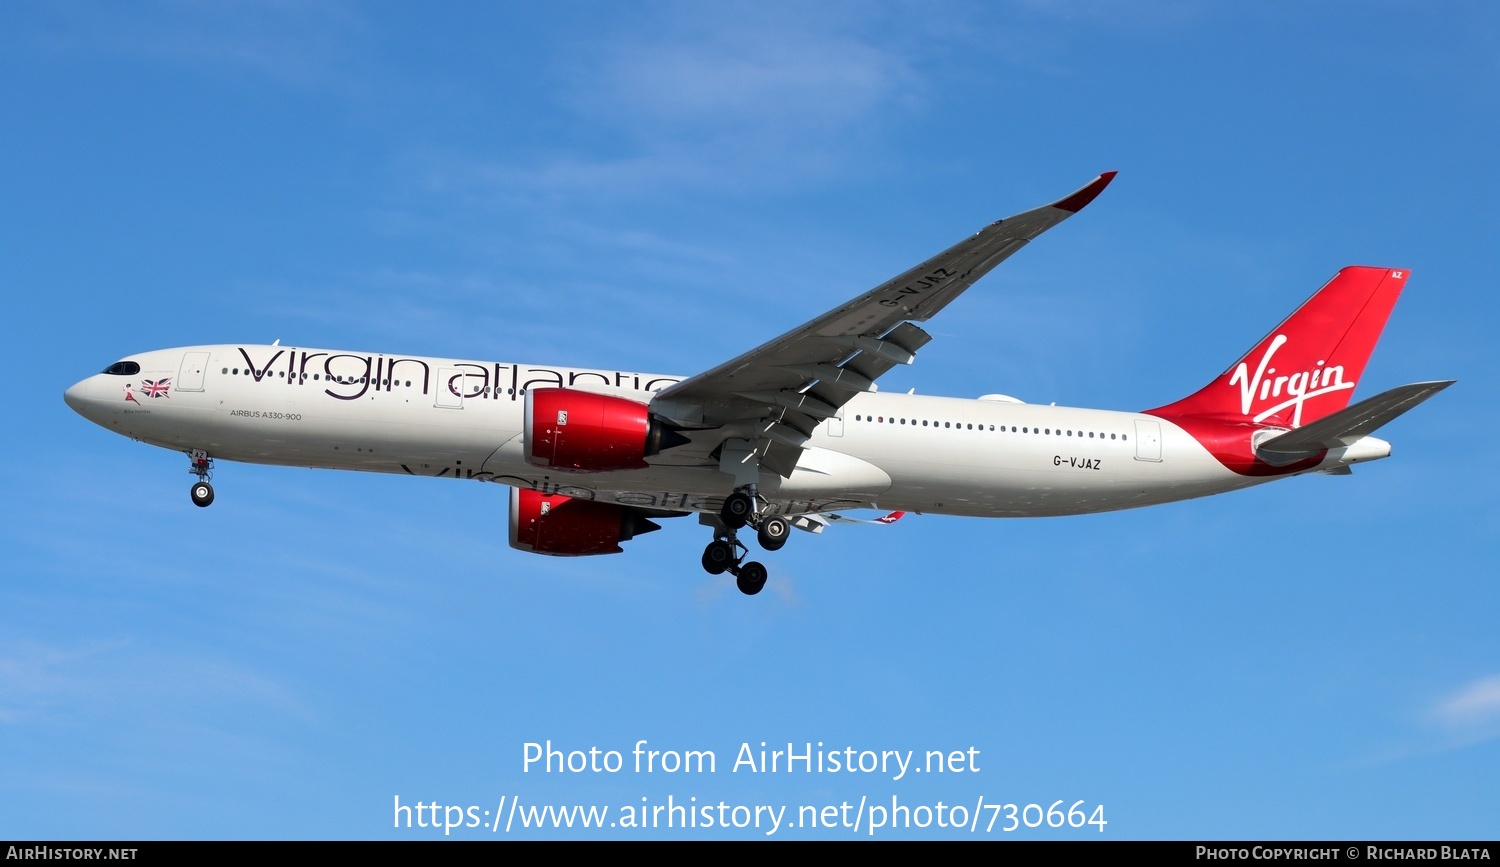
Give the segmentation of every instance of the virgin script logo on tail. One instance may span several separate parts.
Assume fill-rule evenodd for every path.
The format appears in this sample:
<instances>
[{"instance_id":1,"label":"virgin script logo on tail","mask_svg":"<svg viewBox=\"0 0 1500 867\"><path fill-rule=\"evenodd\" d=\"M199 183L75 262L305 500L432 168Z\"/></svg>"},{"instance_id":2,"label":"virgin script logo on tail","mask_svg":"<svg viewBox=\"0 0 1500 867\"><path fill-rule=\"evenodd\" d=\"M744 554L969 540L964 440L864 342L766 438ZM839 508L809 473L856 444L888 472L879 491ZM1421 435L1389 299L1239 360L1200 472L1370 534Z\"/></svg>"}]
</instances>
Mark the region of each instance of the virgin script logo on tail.
<instances>
[{"instance_id":1,"label":"virgin script logo on tail","mask_svg":"<svg viewBox=\"0 0 1500 867\"><path fill-rule=\"evenodd\" d=\"M1260 410L1251 419L1257 424L1291 407L1295 407L1291 423L1293 427L1300 426L1304 402L1309 399L1328 393L1355 388L1355 382L1345 382L1343 365L1324 366L1326 361L1320 360L1315 368L1281 375L1270 365L1276 352L1289 341L1284 334L1276 334L1260 360L1252 378L1247 362L1240 362L1229 381L1230 386L1239 384L1243 415L1250 416L1255 403L1287 396L1285 400Z\"/></svg>"}]
</instances>

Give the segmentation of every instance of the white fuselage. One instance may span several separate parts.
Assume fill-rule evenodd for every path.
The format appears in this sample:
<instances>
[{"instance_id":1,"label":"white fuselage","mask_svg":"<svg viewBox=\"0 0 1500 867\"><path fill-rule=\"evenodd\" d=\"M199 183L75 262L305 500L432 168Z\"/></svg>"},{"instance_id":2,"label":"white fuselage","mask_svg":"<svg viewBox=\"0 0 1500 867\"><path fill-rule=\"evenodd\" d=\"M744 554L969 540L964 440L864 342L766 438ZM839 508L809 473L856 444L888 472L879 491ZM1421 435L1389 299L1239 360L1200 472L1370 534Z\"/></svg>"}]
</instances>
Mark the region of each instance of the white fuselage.
<instances>
[{"instance_id":1,"label":"white fuselage","mask_svg":"<svg viewBox=\"0 0 1500 867\"><path fill-rule=\"evenodd\" d=\"M200 448L214 459L481 480L650 508L715 512L735 480L704 457L713 444L696 442L650 457L648 469L594 473L561 472L532 466L523 459L524 396L527 389L564 386L646 401L681 377L598 370L266 346L215 345L163 350L129 356L141 369L133 375L97 374L67 389L67 403L94 422L142 442L186 452ZM858 507L981 516L1043 516L1107 511L1208 495L1278 478L1233 473L1178 425L1140 413L874 392L858 395L818 427L790 478L762 472L760 489L773 511L788 514ZM1312 471L1339 466L1344 456L1330 452Z\"/></svg>"}]
</instances>

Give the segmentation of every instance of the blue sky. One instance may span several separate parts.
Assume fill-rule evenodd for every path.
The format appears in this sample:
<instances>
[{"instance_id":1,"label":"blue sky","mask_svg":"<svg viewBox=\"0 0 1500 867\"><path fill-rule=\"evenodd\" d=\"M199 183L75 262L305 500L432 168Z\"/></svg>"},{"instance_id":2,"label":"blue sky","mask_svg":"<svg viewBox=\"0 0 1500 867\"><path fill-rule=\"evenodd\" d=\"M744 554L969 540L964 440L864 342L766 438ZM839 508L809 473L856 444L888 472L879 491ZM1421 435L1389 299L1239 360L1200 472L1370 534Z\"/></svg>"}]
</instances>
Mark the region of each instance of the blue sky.
<instances>
[{"instance_id":1,"label":"blue sky","mask_svg":"<svg viewBox=\"0 0 1500 867\"><path fill-rule=\"evenodd\" d=\"M11 377L0 575L0 838L442 838L442 830L392 828L393 800L451 805L702 803L740 805L1067 803L1104 804L1107 830L1023 829L996 838L1495 838L1500 725L1496 478L1487 450L1500 397L1493 357L1500 17L1489 4L908 3L794 4L610 4L10 3L0 10L0 233L4 350ZM1001 522L931 516L794 538L771 556L768 591L751 600L697 566L706 531L680 520L606 558L545 559L508 548L502 488L221 463L211 510L191 506L184 457L112 436L66 409L61 390L129 352L197 343L266 342L694 374L874 286L994 219L1058 198L1107 168L1121 175L1090 208L1010 260L929 326L936 340L882 388L1125 409L1159 406L1206 383L1344 264L1376 264L1414 272L1359 392L1448 377L1460 383L1384 430L1395 455L1345 478L1305 477L1219 498L1102 516ZM741 743L865 750L978 750L978 772L908 776L731 773ZM523 744L550 740L559 748L713 750L715 774L524 772ZM764 829L519 831L508 836L757 837ZM968 837L934 827L887 830L884 836ZM777 836L841 839L851 831L782 829Z\"/></svg>"}]
</instances>

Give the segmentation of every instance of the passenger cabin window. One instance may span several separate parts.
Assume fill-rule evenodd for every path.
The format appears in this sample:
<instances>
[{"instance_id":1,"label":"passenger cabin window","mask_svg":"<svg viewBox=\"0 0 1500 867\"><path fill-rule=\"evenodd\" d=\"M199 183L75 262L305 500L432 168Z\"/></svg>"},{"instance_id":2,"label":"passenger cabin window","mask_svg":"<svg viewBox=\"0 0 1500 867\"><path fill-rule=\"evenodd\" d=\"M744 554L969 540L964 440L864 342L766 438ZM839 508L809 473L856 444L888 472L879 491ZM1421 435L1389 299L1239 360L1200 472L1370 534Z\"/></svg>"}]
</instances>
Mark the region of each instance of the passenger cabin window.
<instances>
[{"instance_id":1,"label":"passenger cabin window","mask_svg":"<svg viewBox=\"0 0 1500 867\"><path fill-rule=\"evenodd\" d=\"M106 368L102 373L110 375L129 376L135 375L139 373L141 369L138 363L131 361L121 361L113 364Z\"/></svg>"}]
</instances>

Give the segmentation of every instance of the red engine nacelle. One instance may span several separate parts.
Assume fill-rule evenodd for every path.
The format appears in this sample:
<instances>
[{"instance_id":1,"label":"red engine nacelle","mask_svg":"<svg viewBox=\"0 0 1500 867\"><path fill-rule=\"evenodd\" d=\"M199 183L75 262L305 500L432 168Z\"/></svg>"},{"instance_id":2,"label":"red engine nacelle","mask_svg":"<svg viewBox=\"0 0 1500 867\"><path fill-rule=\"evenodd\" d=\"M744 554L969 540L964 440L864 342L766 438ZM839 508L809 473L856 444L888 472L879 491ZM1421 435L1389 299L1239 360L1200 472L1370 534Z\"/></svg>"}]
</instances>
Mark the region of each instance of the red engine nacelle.
<instances>
[{"instance_id":1,"label":"red engine nacelle","mask_svg":"<svg viewBox=\"0 0 1500 867\"><path fill-rule=\"evenodd\" d=\"M527 462L535 466L567 471L594 472L643 468L648 466L644 458L688 440L670 427L651 417L648 405L629 399L566 388L541 388L528 391L525 404L524 456Z\"/></svg>"},{"instance_id":2,"label":"red engine nacelle","mask_svg":"<svg viewBox=\"0 0 1500 867\"><path fill-rule=\"evenodd\" d=\"M547 495L533 490L512 488L509 527L509 543L514 548L535 553L559 556L574 556L621 553L619 543L661 528L635 510L619 505L569 497L557 494Z\"/></svg>"}]
</instances>

